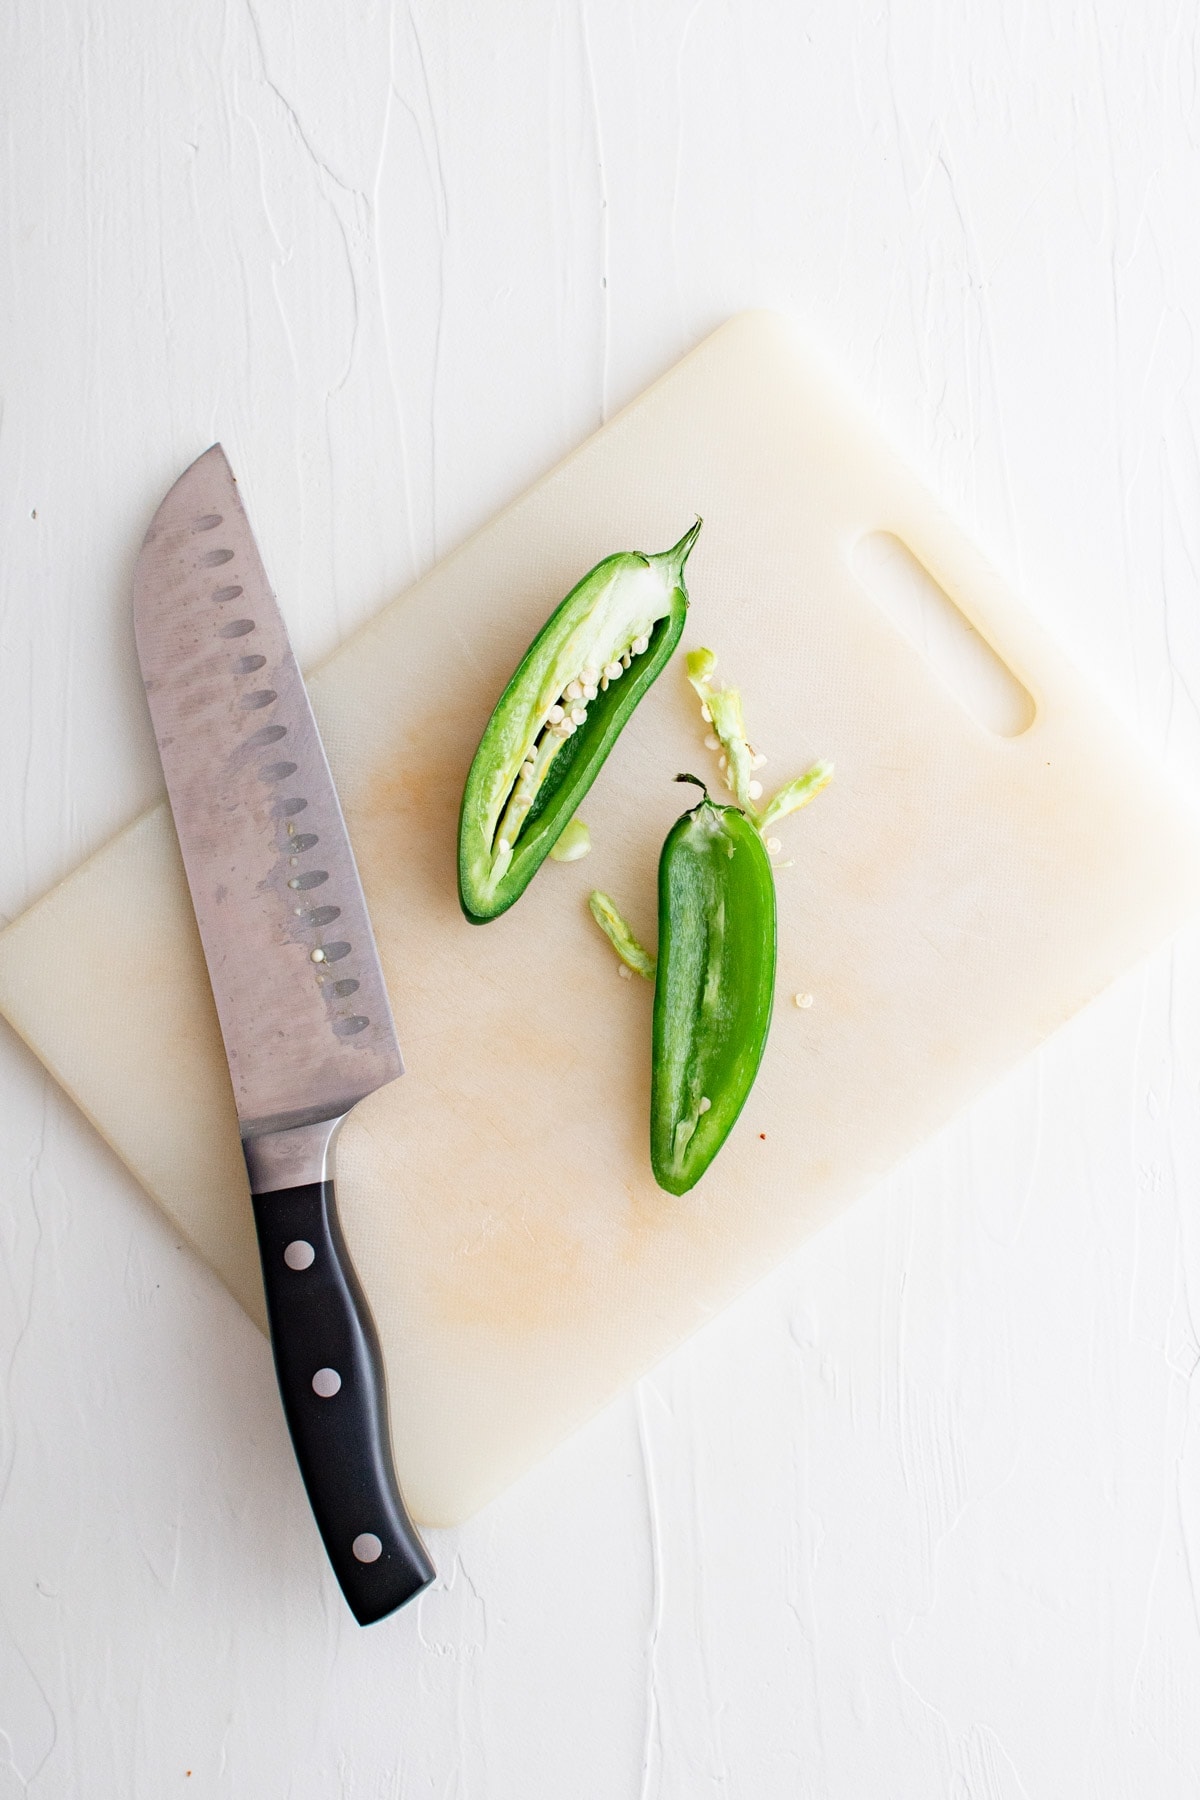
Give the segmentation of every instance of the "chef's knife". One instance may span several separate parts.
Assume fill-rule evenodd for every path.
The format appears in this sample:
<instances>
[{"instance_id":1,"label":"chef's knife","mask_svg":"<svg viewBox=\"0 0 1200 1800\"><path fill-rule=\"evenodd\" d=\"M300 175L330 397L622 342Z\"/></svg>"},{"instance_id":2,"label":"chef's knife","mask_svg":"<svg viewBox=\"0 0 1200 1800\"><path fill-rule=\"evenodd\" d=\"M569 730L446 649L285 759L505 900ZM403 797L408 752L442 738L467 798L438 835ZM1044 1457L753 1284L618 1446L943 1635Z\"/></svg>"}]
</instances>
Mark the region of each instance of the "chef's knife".
<instances>
[{"instance_id":1,"label":"chef's knife","mask_svg":"<svg viewBox=\"0 0 1200 1800\"><path fill-rule=\"evenodd\" d=\"M150 524L135 571L135 618L138 653L233 1084L253 1200L276 1371L296 1456L331 1564L359 1623L380 1619L420 1591L435 1573L403 1506L392 1464L383 1369L376 1333L338 1225L330 1160L335 1130L353 1105L403 1072L390 1006L344 821L302 680L227 460L215 444L177 480Z\"/></svg>"}]
</instances>

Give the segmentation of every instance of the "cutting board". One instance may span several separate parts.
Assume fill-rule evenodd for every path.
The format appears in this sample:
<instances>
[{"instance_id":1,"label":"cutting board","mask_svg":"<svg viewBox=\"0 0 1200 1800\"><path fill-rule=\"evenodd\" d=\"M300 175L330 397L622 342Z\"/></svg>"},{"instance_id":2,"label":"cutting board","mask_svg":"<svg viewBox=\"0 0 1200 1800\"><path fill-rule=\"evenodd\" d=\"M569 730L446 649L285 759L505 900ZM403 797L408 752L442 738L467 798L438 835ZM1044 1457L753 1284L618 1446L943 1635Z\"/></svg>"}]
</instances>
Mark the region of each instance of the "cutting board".
<instances>
[{"instance_id":1,"label":"cutting board","mask_svg":"<svg viewBox=\"0 0 1200 1800\"><path fill-rule=\"evenodd\" d=\"M1191 816L1000 581L771 315L736 317L522 498L348 642L312 676L311 691L358 857L409 1069L404 1079L358 1108L342 1135L338 1164L346 1233L375 1312L386 1356L398 1467L415 1515L428 1524L462 1520L756 1278L1172 929L1200 900L1200 836ZM565 591L605 553L671 544L699 512L706 521L687 573L693 601L684 646L710 645L743 696L767 791L822 756L836 763L835 781L807 810L779 826L779 982L775 1022L759 1080L725 1150L698 1188L678 1199L657 1190L647 1160L651 987L624 978L585 909L590 887L606 888L653 944L657 851L687 799L676 770L716 775L681 659L666 672L621 739L584 807L595 850L583 863L546 865L516 909L482 929L463 921L455 891L455 813L481 727L526 644ZM264 1312L229 1083L169 815L160 804L0 935L0 1008L256 1321ZM1012 705L990 726L864 584L863 542L913 556L1001 661ZM262 472L240 470L250 512Z\"/></svg>"}]
</instances>

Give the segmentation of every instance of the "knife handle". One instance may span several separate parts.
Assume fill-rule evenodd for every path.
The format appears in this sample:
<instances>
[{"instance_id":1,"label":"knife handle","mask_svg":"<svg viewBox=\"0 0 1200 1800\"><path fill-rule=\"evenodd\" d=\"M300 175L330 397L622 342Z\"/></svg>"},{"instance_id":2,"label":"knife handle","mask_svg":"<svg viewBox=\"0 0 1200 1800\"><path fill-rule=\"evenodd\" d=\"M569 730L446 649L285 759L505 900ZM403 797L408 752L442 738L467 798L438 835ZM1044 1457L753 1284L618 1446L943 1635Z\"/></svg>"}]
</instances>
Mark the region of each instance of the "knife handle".
<instances>
[{"instance_id":1,"label":"knife handle","mask_svg":"<svg viewBox=\"0 0 1200 1800\"><path fill-rule=\"evenodd\" d=\"M393 1470L383 1364L375 1328L340 1230L331 1179L253 1195L272 1347L283 1406L303 1481L330 1561L349 1606L360 1624L375 1622L406 1603L433 1579L435 1570L405 1510Z\"/></svg>"}]
</instances>

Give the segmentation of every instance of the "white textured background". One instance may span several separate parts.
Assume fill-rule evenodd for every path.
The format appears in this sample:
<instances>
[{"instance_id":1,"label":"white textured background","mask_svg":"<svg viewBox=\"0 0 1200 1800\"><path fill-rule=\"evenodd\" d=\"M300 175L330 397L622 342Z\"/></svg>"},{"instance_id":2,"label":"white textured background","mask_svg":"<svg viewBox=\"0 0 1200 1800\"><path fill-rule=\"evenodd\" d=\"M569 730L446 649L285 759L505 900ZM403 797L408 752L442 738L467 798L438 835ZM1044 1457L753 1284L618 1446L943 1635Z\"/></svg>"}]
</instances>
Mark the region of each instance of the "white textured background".
<instances>
[{"instance_id":1,"label":"white textured background","mask_svg":"<svg viewBox=\"0 0 1200 1800\"><path fill-rule=\"evenodd\" d=\"M8 0L0 10L0 509L0 915L12 916L158 793L160 778L133 657L128 577L145 522L174 475L218 434L243 477L302 661L318 657L733 310L764 303L796 313L912 460L1153 747L1193 786L1200 780L1200 370L1200 14L1195 3L980 0L524 0ZM442 1579L414 1608L363 1634L343 1609L294 1477L265 1344L7 1031L0 1047L0 1800L208 1800L1195 1800L1200 1788L1200 931L1111 993L762 1288L479 1518L434 1542Z\"/></svg>"}]
</instances>

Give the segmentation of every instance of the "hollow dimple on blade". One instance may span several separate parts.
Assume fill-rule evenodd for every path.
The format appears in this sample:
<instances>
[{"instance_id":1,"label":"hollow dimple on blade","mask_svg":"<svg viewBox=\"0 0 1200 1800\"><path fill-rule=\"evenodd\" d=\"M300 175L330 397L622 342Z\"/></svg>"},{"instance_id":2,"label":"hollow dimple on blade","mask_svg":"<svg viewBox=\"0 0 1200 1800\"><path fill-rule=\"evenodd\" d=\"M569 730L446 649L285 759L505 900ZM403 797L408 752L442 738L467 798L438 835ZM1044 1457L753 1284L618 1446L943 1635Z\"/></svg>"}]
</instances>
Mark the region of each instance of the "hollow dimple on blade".
<instances>
[{"instance_id":1,"label":"hollow dimple on blade","mask_svg":"<svg viewBox=\"0 0 1200 1800\"><path fill-rule=\"evenodd\" d=\"M135 621L138 652L244 1135L334 1116L402 1072L390 1007L343 818L298 667L225 456L217 444L187 469L154 515L135 572Z\"/></svg>"}]
</instances>

